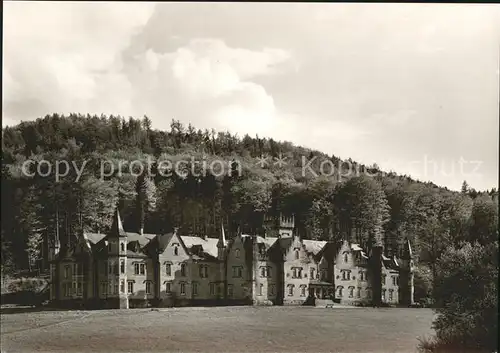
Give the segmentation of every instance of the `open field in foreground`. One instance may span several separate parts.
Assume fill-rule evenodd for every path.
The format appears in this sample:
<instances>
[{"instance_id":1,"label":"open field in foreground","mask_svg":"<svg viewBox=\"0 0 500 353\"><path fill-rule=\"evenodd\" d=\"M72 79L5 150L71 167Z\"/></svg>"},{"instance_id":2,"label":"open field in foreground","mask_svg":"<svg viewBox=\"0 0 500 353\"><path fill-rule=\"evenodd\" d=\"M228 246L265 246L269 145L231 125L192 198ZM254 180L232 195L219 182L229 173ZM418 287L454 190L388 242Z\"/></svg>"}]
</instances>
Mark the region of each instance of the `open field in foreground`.
<instances>
[{"instance_id":1,"label":"open field in foreground","mask_svg":"<svg viewBox=\"0 0 500 353\"><path fill-rule=\"evenodd\" d=\"M153 311L149 309L90 311L55 311L12 313L2 308L1 323L1 352L18 352L204 352L414 352L418 342L417 337L432 335L431 324L434 314L430 309L358 308L337 308L331 309L308 307L216 307L212 308L178 308Z\"/></svg>"}]
</instances>

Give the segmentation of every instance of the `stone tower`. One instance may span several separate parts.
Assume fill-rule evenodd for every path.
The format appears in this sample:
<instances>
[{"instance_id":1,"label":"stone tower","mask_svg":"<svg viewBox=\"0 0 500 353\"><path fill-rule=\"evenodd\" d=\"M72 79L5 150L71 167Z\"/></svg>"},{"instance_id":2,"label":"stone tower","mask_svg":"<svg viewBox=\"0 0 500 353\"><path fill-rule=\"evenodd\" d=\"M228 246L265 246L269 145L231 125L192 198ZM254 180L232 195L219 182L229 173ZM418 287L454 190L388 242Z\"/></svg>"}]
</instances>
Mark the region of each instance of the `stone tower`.
<instances>
[{"instance_id":1,"label":"stone tower","mask_svg":"<svg viewBox=\"0 0 500 353\"><path fill-rule=\"evenodd\" d=\"M401 303L410 306L414 303L414 257L409 239L406 239L404 243L400 261L400 293Z\"/></svg>"},{"instance_id":2,"label":"stone tower","mask_svg":"<svg viewBox=\"0 0 500 353\"><path fill-rule=\"evenodd\" d=\"M281 212L277 217L269 215L264 216L264 227L266 230L266 236L277 237L292 237L295 227L295 220L294 215L285 215Z\"/></svg>"},{"instance_id":3,"label":"stone tower","mask_svg":"<svg viewBox=\"0 0 500 353\"><path fill-rule=\"evenodd\" d=\"M383 247L380 243L375 243L371 248L369 260L369 275L371 283L372 289L372 304L375 306L380 306L382 302L382 263Z\"/></svg>"},{"instance_id":4,"label":"stone tower","mask_svg":"<svg viewBox=\"0 0 500 353\"><path fill-rule=\"evenodd\" d=\"M280 215L279 230L278 230L280 238L281 237L291 237L295 234L293 234L295 226L295 220L294 215L288 216L281 214Z\"/></svg>"},{"instance_id":5,"label":"stone tower","mask_svg":"<svg viewBox=\"0 0 500 353\"><path fill-rule=\"evenodd\" d=\"M59 300L59 267L56 260L61 248L59 233L58 218L56 214L57 222L56 231L53 240L49 241L48 248L48 255L47 259L49 264L50 278L50 300Z\"/></svg>"},{"instance_id":6,"label":"stone tower","mask_svg":"<svg viewBox=\"0 0 500 353\"><path fill-rule=\"evenodd\" d=\"M113 271L109 279L115 289L117 284L119 289L117 294L118 300L118 308L123 309L129 309L129 303L127 291L127 235L124 229L119 212L118 207L115 212L110 235L108 238L108 261L113 262L114 266L119 271Z\"/></svg>"}]
</instances>

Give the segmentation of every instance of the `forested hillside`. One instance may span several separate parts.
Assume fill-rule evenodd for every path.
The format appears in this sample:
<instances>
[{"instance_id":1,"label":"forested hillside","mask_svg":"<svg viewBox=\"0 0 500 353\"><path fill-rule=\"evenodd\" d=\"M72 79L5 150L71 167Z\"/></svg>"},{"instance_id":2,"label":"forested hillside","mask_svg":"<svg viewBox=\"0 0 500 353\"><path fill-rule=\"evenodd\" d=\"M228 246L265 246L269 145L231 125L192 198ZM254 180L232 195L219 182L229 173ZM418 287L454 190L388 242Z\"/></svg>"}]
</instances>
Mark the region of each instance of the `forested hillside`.
<instances>
[{"instance_id":1,"label":"forested hillside","mask_svg":"<svg viewBox=\"0 0 500 353\"><path fill-rule=\"evenodd\" d=\"M149 233L167 232L174 226L181 227L181 232L216 236L223 223L230 234L241 228L246 231L264 232L264 214L294 213L300 233L308 239L334 239L351 227L359 229L359 242L384 242L388 251L395 251L403 238L408 237L414 241L422 263L427 263L432 272L438 258L450 243L479 240L483 243L497 239L497 191L478 192L464 185L462 192L454 192L430 183L419 182L405 176L379 171L376 165L368 167L319 152L266 138L245 136L239 137L226 132L204 131L172 121L170 131L153 130L150 119L76 115L62 116L56 114L2 129L2 268L28 269L40 255L39 250L42 239L53 239L57 231L64 246L70 236L82 231L105 232L109 229L112 213L118 203L127 229L136 231L140 228ZM198 162L193 170L188 163L184 165L185 175L161 176L157 169L160 161L199 161L237 161L243 172L217 176L195 172L201 167ZM29 176L21 170L25 160L50 161L65 160L78 166L86 166L81 176L71 167L66 176L56 181L53 167L49 176L41 176L39 172ZM125 166L118 168L120 160L133 161L154 160L151 170L138 176ZM265 155L287 161L281 165L270 162L260 166L258 158ZM322 173L321 161L330 160L339 173ZM310 168L316 173L303 173L303 159L314 160ZM36 172L37 164L31 163L29 172ZM39 164L39 171L47 171L47 164ZM103 162L107 166L105 178L101 169ZM112 163L114 173L108 173Z\"/></svg>"}]
</instances>

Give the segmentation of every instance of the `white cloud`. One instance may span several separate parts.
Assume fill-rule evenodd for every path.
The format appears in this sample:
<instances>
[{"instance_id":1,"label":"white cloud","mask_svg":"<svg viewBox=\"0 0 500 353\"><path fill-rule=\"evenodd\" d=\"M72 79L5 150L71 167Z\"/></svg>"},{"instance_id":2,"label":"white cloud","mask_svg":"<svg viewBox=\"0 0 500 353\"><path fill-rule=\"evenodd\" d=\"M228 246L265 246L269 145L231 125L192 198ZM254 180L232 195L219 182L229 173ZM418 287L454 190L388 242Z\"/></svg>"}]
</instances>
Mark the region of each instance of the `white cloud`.
<instances>
[{"instance_id":1,"label":"white cloud","mask_svg":"<svg viewBox=\"0 0 500 353\"><path fill-rule=\"evenodd\" d=\"M53 112L66 112L76 111L94 113L115 113L117 97L127 103L127 86L119 76L121 51L127 47L130 39L137 29L146 24L153 11L154 4L123 3L119 5L108 3L35 3L11 2L4 5L4 74L8 79L3 81L4 95L3 99L4 113L14 119L25 118L30 119ZM17 116L13 111L12 105L23 105L23 116Z\"/></svg>"},{"instance_id":2,"label":"white cloud","mask_svg":"<svg viewBox=\"0 0 500 353\"><path fill-rule=\"evenodd\" d=\"M164 128L169 123L171 118L181 115L186 120L193 122L197 126L204 128L214 127L242 134L246 133L253 134L257 133L271 135L273 130L279 122L279 112L272 97L263 86L253 81L257 76L274 74L291 57L288 53L279 49L250 50L230 47L219 39L193 39L184 46L164 54L156 53L150 49L141 55L137 56L127 69L130 73L129 78L136 92L136 108L158 116L164 116L168 113L168 118L159 122L157 127Z\"/></svg>"}]
</instances>

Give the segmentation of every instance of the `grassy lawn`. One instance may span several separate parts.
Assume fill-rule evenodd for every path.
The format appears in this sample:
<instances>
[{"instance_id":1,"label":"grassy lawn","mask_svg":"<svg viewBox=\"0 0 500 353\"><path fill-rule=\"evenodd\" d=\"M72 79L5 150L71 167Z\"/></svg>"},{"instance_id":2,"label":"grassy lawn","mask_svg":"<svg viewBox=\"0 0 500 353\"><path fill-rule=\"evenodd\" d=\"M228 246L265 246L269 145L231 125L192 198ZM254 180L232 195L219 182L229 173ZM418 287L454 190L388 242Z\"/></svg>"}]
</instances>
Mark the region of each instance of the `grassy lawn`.
<instances>
[{"instance_id":1,"label":"grassy lawn","mask_svg":"<svg viewBox=\"0 0 500 353\"><path fill-rule=\"evenodd\" d=\"M331 309L308 307L219 307L215 308L178 308L153 311L148 309L91 311L52 311L21 313L2 313L1 339L2 352L184 352L390 352L414 352L418 342L417 337L432 335L431 324L434 315L430 309L377 309L369 308Z\"/></svg>"}]
</instances>

